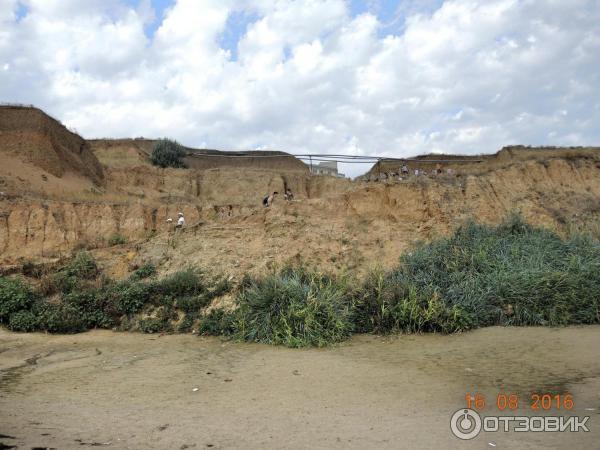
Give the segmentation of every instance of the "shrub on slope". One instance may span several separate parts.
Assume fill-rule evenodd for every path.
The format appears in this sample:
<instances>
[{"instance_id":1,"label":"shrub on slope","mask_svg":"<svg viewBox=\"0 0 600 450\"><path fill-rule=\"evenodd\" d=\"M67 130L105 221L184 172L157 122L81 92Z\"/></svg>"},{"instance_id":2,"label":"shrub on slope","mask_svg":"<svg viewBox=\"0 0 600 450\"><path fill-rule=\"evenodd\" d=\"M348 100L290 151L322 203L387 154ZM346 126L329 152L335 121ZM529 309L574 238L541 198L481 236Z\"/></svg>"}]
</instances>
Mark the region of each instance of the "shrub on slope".
<instances>
[{"instance_id":1,"label":"shrub on slope","mask_svg":"<svg viewBox=\"0 0 600 450\"><path fill-rule=\"evenodd\" d=\"M186 154L184 147L176 141L164 138L157 141L154 145L151 157L151 161L153 165L159 166L164 168L168 167L177 168L182 168L186 167L183 158Z\"/></svg>"}]
</instances>

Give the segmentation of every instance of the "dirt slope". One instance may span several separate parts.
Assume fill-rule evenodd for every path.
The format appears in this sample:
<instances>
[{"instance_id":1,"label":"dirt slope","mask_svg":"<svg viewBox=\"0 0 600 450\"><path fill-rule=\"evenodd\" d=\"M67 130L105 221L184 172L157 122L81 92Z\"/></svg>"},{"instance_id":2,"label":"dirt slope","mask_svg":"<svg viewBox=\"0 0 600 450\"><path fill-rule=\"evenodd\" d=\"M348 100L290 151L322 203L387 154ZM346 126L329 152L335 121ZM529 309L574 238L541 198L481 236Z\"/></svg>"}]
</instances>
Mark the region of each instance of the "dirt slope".
<instances>
[{"instance_id":1,"label":"dirt slope","mask_svg":"<svg viewBox=\"0 0 600 450\"><path fill-rule=\"evenodd\" d=\"M84 139L68 130L60 123L37 108L10 106L0 106L0 153L4 163L0 168L0 179L8 191L19 193L30 190L37 192L45 190L40 183L56 184L56 179L79 179L82 185L102 185L104 175L102 167Z\"/></svg>"},{"instance_id":2,"label":"dirt slope","mask_svg":"<svg viewBox=\"0 0 600 450\"><path fill-rule=\"evenodd\" d=\"M262 271L273 265L292 260L302 260L326 269L338 270L393 265L400 254L416 241L446 234L458 224L470 218L496 223L512 211L519 210L531 221L566 233L579 227L590 229L600 235L600 182L598 161L554 159L546 162L528 161L485 174L431 179L424 178L392 183L355 183L324 177L297 179L298 199L290 203L278 200L272 208L266 209L240 194L238 203L230 205L208 201L210 192L202 194L204 200L150 202L146 199L120 203L13 200L4 204L5 217L0 218L0 246L5 264L11 264L26 259L47 259L66 255L75 248L93 248L98 257L114 268L114 275L124 274L136 264L152 261L166 271L192 264L229 273L241 274L247 271ZM190 226L181 234L174 235L165 218L175 217L178 210L183 210ZM120 233L129 240L129 245L106 248L106 241L113 233ZM211 182L218 186L219 180L227 177L227 173L211 173ZM259 184L264 172L243 178Z\"/></svg>"},{"instance_id":3,"label":"dirt slope","mask_svg":"<svg viewBox=\"0 0 600 450\"><path fill-rule=\"evenodd\" d=\"M427 240L446 234L463 221L473 218L490 223L497 223L513 211L520 211L529 221L567 233L577 229L591 230L600 238L600 182L598 162L587 161L575 164L559 159L544 164L532 161L487 174L431 180L411 180L399 183L357 183L343 193L327 198L309 198L290 203L278 202L269 210L256 210L215 219L179 235L161 234L141 245L135 262L151 260L168 270L191 264L242 274L248 271L260 272L275 264L282 264L290 260L301 260L328 270L358 269L362 271L377 265L388 267L395 263L399 255L418 240Z\"/></svg>"}]
</instances>

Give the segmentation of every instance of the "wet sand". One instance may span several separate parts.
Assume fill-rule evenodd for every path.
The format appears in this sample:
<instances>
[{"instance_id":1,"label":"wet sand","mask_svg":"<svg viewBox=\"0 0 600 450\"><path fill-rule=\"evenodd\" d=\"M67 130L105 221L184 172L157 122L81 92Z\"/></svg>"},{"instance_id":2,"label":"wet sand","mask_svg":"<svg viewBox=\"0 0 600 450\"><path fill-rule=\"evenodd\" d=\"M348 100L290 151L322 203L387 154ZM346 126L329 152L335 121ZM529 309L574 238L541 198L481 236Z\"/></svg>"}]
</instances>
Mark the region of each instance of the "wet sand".
<instances>
[{"instance_id":1,"label":"wet sand","mask_svg":"<svg viewBox=\"0 0 600 450\"><path fill-rule=\"evenodd\" d=\"M459 448L472 449L495 448L600 448L600 326L553 329L533 328L489 328L456 335L416 335L391 337L359 336L344 344L326 349L297 350L261 345L242 344L189 335L162 336L96 331L75 335L16 334L0 330L0 446L74 448L86 447L147 449L220 448L361 448ZM461 441L450 433L450 416L465 405L466 393L483 393L494 405L484 408L483 415L499 415L495 402L497 393L517 393L522 401L514 415L539 415L529 407L529 392L573 394L575 406L571 414L590 416L588 433L547 433L483 432L472 441Z\"/></svg>"}]
</instances>

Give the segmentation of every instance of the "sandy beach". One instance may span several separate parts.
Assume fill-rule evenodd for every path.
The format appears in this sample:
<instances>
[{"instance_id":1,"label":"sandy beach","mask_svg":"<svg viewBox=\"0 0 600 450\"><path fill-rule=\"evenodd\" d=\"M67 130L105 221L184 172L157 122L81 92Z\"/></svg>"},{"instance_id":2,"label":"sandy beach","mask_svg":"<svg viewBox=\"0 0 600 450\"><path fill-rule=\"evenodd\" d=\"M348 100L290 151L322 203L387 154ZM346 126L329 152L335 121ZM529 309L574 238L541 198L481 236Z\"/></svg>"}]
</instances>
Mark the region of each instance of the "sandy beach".
<instances>
[{"instance_id":1,"label":"sandy beach","mask_svg":"<svg viewBox=\"0 0 600 450\"><path fill-rule=\"evenodd\" d=\"M75 335L18 334L0 331L0 441L4 446L66 448L97 446L109 448L364 448L594 448L600 436L600 326L551 329L494 327L456 335L357 336L347 343L329 348L298 350L261 345L242 344L189 335L150 335L96 331ZM589 416L589 432L542 433L484 432L471 441L461 441L450 433L450 416L465 405L467 394L483 394L489 403L481 414L500 415L495 402L498 394L513 393L519 396L518 415L538 415L531 408L530 392L574 395L573 411L550 411L545 413Z\"/></svg>"}]
</instances>

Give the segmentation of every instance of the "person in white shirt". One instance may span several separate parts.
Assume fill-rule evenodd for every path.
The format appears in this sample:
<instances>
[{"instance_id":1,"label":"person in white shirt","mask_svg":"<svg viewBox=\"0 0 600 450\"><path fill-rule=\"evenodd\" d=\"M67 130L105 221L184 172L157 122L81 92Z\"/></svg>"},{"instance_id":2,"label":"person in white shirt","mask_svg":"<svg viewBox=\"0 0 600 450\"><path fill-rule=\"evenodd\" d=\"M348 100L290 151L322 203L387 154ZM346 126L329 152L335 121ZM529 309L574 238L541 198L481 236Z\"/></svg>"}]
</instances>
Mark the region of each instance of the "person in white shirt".
<instances>
[{"instance_id":1,"label":"person in white shirt","mask_svg":"<svg viewBox=\"0 0 600 450\"><path fill-rule=\"evenodd\" d=\"M179 212L178 215L178 219L177 221L176 228L182 229L185 225L185 221L184 216L182 212Z\"/></svg>"}]
</instances>

